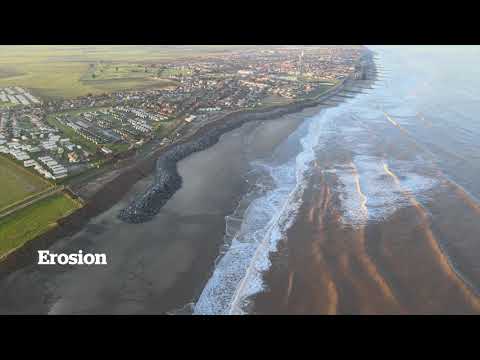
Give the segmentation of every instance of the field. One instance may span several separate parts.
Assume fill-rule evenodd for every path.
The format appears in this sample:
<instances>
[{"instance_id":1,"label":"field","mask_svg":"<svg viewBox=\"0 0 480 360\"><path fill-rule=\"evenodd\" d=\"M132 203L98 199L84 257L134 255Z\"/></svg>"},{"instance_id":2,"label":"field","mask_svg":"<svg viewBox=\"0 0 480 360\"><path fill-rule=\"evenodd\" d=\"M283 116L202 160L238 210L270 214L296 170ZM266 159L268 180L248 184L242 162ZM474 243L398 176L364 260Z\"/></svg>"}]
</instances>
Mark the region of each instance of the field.
<instances>
[{"instance_id":1,"label":"field","mask_svg":"<svg viewBox=\"0 0 480 360\"><path fill-rule=\"evenodd\" d=\"M182 76L187 76L191 75L192 71L186 68L174 68L172 69L166 69L160 72L159 76L162 77Z\"/></svg>"},{"instance_id":2,"label":"field","mask_svg":"<svg viewBox=\"0 0 480 360\"><path fill-rule=\"evenodd\" d=\"M42 178L30 172L24 168L16 164L11 160L0 155L0 211L8 206L9 206L43 190L44 190L52 185Z\"/></svg>"},{"instance_id":3,"label":"field","mask_svg":"<svg viewBox=\"0 0 480 360\"><path fill-rule=\"evenodd\" d=\"M0 258L9 252L20 246L44 232L56 224L58 219L67 215L74 210L80 207L80 204L66 195L62 194L56 194L19 211L0 219Z\"/></svg>"},{"instance_id":4,"label":"field","mask_svg":"<svg viewBox=\"0 0 480 360\"><path fill-rule=\"evenodd\" d=\"M31 90L32 94L44 98L71 98L91 94L97 94L133 88L160 87L171 85L169 81L153 80L149 78L142 78L122 79L124 78L92 81L82 80L83 75L88 72L89 66L87 63L66 63L48 62L40 64L18 64L25 71L24 75L16 76L5 78L0 78L0 87L15 86L19 86L27 88Z\"/></svg>"},{"instance_id":5,"label":"field","mask_svg":"<svg viewBox=\"0 0 480 360\"><path fill-rule=\"evenodd\" d=\"M292 102L292 100L282 97L278 95L271 95L263 99L262 104L265 106L273 106L284 105Z\"/></svg>"},{"instance_id":6,"label":"field","mask_svg":"<svg viewBox=\"0 0 480 360\"><path fill-rule=\"evenodd\" d=\"M178 58L188 58L194 56L202 56L213 55L226 50L222 46L194 46L190 47L164 46L82 46L0 46L0 87L18 86L30 89L32 94L44 98L69 98L91 94L96 94L126 89L160 87L172 84L162 80L155 80L148 72L140 77L131 76L140 74L127 69L140 63L144 65L153 64ZM124 70L116 74L116 65L109 65L108 71L98 77L92 78L91 74L92 66L101 62L110 63L121 63Z\"/></svg>"},{"instance_id":7,"label":"field","mask_svg":"<svg viewBox=\"0 0 480 360\"><path fill-rule=\"evenodd\" d=\"M6 109L10 108L14 106L13 104L8 102L4 102L0 101L0 109Z\"/></svg>"},{"instance_id":8,"label":"field","mask_svg":"<svg viewBox=\"0 0 480 360\"><path fill-rule=\"evenodd\" d=\"M158 70L154 67L143 64L125 63L120 64L118 63L99 63L97 64L92 64L84 75L81 80L86 81L112 80L123 79L132 79L130 78L142 79L150 77L154 77L158 75Z\"/></svg>"}]
</instances>

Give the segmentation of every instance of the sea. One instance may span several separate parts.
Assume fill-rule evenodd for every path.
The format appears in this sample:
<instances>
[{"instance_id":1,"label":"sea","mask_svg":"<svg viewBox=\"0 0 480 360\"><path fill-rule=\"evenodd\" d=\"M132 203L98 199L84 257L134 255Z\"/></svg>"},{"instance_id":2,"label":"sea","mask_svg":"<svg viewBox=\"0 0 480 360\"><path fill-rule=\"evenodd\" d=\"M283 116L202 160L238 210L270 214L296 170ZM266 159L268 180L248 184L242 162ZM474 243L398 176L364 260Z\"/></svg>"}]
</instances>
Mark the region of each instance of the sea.
<instances>
[{"instance_id":1,"label":"sea","mask_svg":"<svg viewBox=\"0 0 480 360\"><path fill-rule=\"evenodd\" d=\"M340 202L336 204L342 226L356 228L378 223L385 223L401 210L416 206L426 213L437 243L452 270L476 297L480 286L480 207L480 67L480 46L371 46L379 77L373 82L361 82L336 106L320 107L314 115L306 117L301 125L268 157L251 162L247 181L252 182L249 190L240 200L235 211L226 217L224 243L208 281L191 308L192 314L247 314L252 312L255 295L269 290L264 276L272 268L271 256L276 253L281 242L288 242L288 231L300 216L305 216L300 210L304 201L305 190L311 183L313 170L335 175L337 180L332 188Z\"/></svg>"}]
</instances>

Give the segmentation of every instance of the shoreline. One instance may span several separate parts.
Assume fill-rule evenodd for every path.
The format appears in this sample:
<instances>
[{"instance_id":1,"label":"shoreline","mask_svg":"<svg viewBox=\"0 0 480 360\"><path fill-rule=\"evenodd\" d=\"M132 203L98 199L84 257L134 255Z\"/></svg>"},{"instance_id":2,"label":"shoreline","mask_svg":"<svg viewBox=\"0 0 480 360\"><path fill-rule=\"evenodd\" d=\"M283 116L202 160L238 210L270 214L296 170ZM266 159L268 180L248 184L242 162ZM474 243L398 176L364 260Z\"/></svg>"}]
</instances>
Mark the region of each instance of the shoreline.
<instances>
[{"instance_id":1,"label":"shoreline","mask_svg":"<svg viewBox=\"0 0 480 360\"><path fill-rule=\"evenodd\" d=\"M480 302L475 286L479 278L474 256L478 243L473 239L478 227L478 209L472 199L455 192L447 177L439 172L436 161L444 158L426 155L431 149L418 149L423 143L418 140L429 128L411 116L411 122L399 120L402 126L418 132L418 136L407 136L389 123L387 119L370 112L371 104L388 105L392 101L391 111L401 120L402 110L407 109L394 100L397 93L382 90L378 93L332 118L332 133L328 131L317 156L299 214L274 253L270 253L271 267L262 274L265 287L262 292L250 298L254 314L456 314L479 314ZM414 102L408 104L408 110L415 106ZM422 155L429 160L422 164Z\"/></svg>"},{"instance_id":2,"label":"shoreline","mask_svg":"<svg viewBox=\"0 0 480 360\"><path fill-rule=\"evenodd\" d=\"M255 189L251 179L260 174L252 173L252 161L270 158L272 151L295 131L305 118L304 114L314 114L314 109L297 114L292 114L274 121L251 122L222 136L219 142L210 148L187 157L178 163L179 172L184 180L182 186L168 202L159 214L150 221L139 225L122 222L116 216L137 194L143 192L153 180L153 173L136 183L125 196L110 209L92 219L75 235L59 239L48 250L59 253L72 253L80 249L95 253L106 253L109 265L105 267L61 266L46 267L34 264L14 272L0 281L0 290L4 295L0 303L0 313L105 314L165 314L197 299L213 271L218 256L224 248L226 228L225 217L233 213L244 195Z\"/></svg>"},{"instance_id":3,"label":"shoreline","mask_svg":"<svg viewBox=\"0 0 480 360\"><path fill-rule=\"evenodd\" d=\"M266 289L250 297L253 314L267 315L286 314L298 315L311 314L325 315L374 314L451 314L455 315L478 314L480 301L474 287L450 262L451 260L439 241L438 221L427 222L422 209L413 205L398 209L392 216L382 222L372 222L360 227L343 224L341 220L341 195L335 192L338 180L334 174L326 175L317 168L304 194L299 214L274 252L268 256L272 266L262 274ZM414 267L421 259L422 265L412 273L404 270ZM444 203L445 197L439 196L435 201ZM416 292L418 288L427 289L420 294ZM447 293L444 297L438 295Z\"/></svg>"},{"instance_id":4,"label":"shoreline","mask_svg":"<svg viewBox=\"0 0 480 360\"><path fill-rule=\"evenodd\" d=\"M302 111L307 108L317 106L345 90L349 85L350 78L346 78L341 83L312 99L306 99L289 104L276 106L265 109L245 110L230 113L215 121L200 128L194 133L175 143L155 150L147 156L132 164L128 165L123 169L114 169L113 171L120 170L118 175L102 186L83 207L71 214L58 220L56 226L37 237L29 241L23 246L3 259L0 263L0 278L35 262L37 250L48 248L61 238L73 235L78 232L87 224L89 220L114 206L131 188L135 183L151 174L159 163L173 173L162 180L164 187L150 199L156 201L154 216L181 186L177 168L177 162L187 157L195 152L203 150L215 144L222 135L239 127L248 122L255 121L271 120L281 116ZM377 71L370 52L369 69L375 79ZM167 158L167 162L161 163Z\"/></svg>"},{"instance_id":5,"label":"shoreline","mask_svg":"<svg viewBox=\"0 0 480 360\"><path fill-rule=\"evenodd\" d=\"M120 212L119 217L122 220L129 223L142 223L149 220L158 213L163 206L181 186L182 180L178 173L177 162L196 152L204 150L212 146L217 143L222 135L235 129L248 122L255 121L271 120L282 116L301 111L306 108L319 105L318 101L324 101L331 96L335 96L344 89L344 83L342 82L326 94L322 93L316 100L308 100L261 111L255 111L251 112L245 111L229 114L215 122L219 122L218 126L213 126L208 128L204 127L197 132L190 141L179 143L162 153L156 160L156 170L155 181L149 189Z\"/></svg>"}]
</instances>

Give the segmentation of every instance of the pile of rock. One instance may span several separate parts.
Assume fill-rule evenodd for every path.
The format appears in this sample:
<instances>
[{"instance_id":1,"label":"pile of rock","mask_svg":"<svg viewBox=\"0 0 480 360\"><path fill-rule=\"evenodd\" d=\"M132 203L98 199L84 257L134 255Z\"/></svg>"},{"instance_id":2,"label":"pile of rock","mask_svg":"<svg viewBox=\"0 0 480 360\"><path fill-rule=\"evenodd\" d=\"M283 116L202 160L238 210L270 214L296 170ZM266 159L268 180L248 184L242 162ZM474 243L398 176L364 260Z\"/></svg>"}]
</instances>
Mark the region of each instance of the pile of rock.
<instances>
[{"instance_id":1,"label":"pile of rock","mask_svg":"<svg viewBox=\"0 0 480 360\"><path fill-rule=\"evenodd\" d=\"M215 125L193 139L191 141L174 145L157 159L155 180L151 187L146 190L144 194L140 196L129 204L126 208L120 211L119 218L125 222L134 223L140 223L148 221L159 212L163 206L181 186L182 181L181 177L178 173L176 163L180 160L195 152L203 150L218 142L221 135L236 128L249 121L258 120L265 120L279 117L288 113L299 111L307 107L315 106L324 99L320 98L316 100L309 100L267 110L244 113L238 113L232 114L223 119L222 123ZM339 92L343 88L339 88L331 94Z\"/></svg>"},{"instance_id":2,"label":"pile of rock","mask_svg":"<svg viewBox=\"0 0 480 360\"><path fill-rule=\"evenodd\" d=\"M177 162L182 159L195 152L203 150L209 147L217 142L222 134L234 127L237 124L229 123L223 126L211 129L203 135L188 143L178 144L163 154L157 159L155 181L143 194L133 201L124 209L120 211L119 216L121 220L131 223L141 223L149 220L160 211L161 207L166 203L181 186L182 180L177 170Z\"/></svg>"}]
</instances>

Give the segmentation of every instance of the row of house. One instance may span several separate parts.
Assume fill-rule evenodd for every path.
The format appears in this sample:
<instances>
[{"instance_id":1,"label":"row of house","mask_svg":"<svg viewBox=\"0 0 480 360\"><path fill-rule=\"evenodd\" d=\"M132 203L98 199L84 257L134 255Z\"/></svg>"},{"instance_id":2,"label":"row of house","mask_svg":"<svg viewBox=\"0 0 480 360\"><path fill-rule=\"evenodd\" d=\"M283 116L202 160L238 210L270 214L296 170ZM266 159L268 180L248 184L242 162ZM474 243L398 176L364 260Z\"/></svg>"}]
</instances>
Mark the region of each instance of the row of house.
<instances>
[{"instance_id":1,"label":"row of house","mask_svg":"<svg viewBox=\"0 0 480 360\"><path fill-rule=\"evenodd\" d=\"M17 160L21 161L25 160L30 159L30 156L25 152L21 150L9 149L3 146L1 147L0 148L0 152L7 154L9 154L16 158Z\"/></svg>"},{"instance_id":2,"label":"row of house","mask_svg":"<svg viewBox=\"0 0 480 360\"><path fill-rule=\"evenodd\" d=\"M38 160L42 162L44 165L50 169L50 172L44 172L45 177L50 177L54 179L59 179L63 178L67 176L67 169L62 165L58 164L58 162L53 159L49 156L42 156L44 157L39 157Z\"/></svg>"},{"instance_id":3,"label":"row of house","mask_svg":"<svg viewBox=\"0 0 480 360\"><path fill-rule=\"evenodd\" d=\"M24 89L17 87L11 88L0 89L0 101L5 102L10 102L14 104L20 104L28 106L32 103L38 104L40 101Z\"/></svg>"},{"instance_id":4,"label":"row of house","mask_svg":"<svg viewBox=\"0 0 480 360\"><path fill-rule=\"evenodd\" d=\"M138 118L134 119L127 119L127 121L131 124L134 129L139 131L143 133L147 133L152 131L152 127L146 124L145 120L142 120Z\"/></svg>"}]
</instances>

